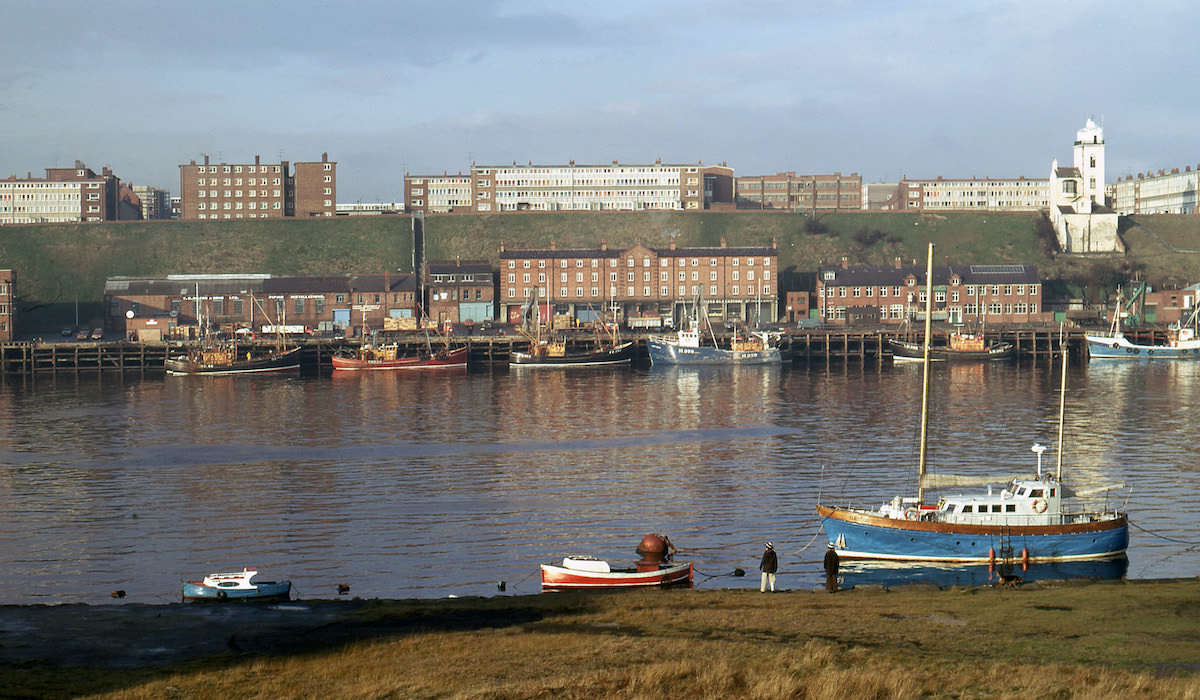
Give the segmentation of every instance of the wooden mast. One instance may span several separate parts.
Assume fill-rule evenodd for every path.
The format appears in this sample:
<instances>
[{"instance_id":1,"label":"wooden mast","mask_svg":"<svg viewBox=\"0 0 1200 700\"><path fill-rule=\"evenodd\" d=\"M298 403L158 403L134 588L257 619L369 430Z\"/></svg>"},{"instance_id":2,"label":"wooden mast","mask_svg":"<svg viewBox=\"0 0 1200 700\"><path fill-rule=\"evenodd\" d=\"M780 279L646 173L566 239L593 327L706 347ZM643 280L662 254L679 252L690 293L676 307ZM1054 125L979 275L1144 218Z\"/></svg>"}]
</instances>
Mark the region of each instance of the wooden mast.
<instances>
[{"instance_id":1,"label":"wooden mast","mask_svg":"<svg viewBox=\"0 0 1200 700\"><path fill-rule=\"evenodd\" d=\"M1057 466L1056 477L1061 485L1064 429L1066 383L1067 377L1068 347L1065 341L1063 326L1060 324L1060 345L1062 352L1062 367L1060 387L1060 406L1058 426Z\"/></svg>"},{"instance_id":2,"label":"wooden mast","mask_svg":"<svg viewBox=\"0 0 1200 700\"><path fill-rule=\"evenodd\" d=\"M918 491L917 500L920 506L924 501L924 488L923 481L927 471L926 463L930 367L931 363L930 352L931 320L933 289L932 281L934 244L930 243L928 249L923 351L923 375L919 457Z\"/></svg>"}]
</instances>

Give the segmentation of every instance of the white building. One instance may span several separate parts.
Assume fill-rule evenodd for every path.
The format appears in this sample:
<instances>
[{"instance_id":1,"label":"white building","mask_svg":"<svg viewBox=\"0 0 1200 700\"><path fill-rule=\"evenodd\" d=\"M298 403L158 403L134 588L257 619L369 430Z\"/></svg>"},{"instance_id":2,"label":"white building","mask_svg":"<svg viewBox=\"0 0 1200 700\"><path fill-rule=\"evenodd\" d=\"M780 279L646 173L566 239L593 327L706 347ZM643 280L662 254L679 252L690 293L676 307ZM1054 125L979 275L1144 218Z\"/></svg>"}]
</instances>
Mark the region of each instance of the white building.
<instances>
[{"instance_id":1,"label":"white building","mask_svg":"<svg viewBox=\"0 0 1200 700\"><path fill-rule=\"evenodd\" d=\"M1118 215L1104 204L1104 187L1105 159L1103 129L1088 118L1084 128L1078 131L1073 153L1073 167L1059 167L1057 158L1052 161L1050 180L1050 219L1055 229L1060 247L1067 253L1099 253L1124 252L1124 247L1117 234Z\"/></svg>"},{"instance_id":2,"label":"white building","mask_svg":"<svg viewBox=\"0 0 1200 700\"><path fill-rule=\"evenodd\" d=\"M1112 208L1120 215L1153 214L1196 214L1198 194L1200 190L1200 164L1195 171L1187 165L1182 173L1177 167L1168 173L1162 170L1155 173L1138 173L1136 177L1129 175L1108 186L1108 195Z\"/></svg>"},{"instance_id":3,"label":"white building","mask_svg":"<svg viewBox=\"0 0 1200 700\"><path fill-rule=\"evenodd\" d=\"M1049 180L1041 178L1027 178L1023 176L1015 178L923 179L904 179L899 183L895 209L899 210L948 211L1039 211L1049 208Z\"/></svg>"}]
</instances>

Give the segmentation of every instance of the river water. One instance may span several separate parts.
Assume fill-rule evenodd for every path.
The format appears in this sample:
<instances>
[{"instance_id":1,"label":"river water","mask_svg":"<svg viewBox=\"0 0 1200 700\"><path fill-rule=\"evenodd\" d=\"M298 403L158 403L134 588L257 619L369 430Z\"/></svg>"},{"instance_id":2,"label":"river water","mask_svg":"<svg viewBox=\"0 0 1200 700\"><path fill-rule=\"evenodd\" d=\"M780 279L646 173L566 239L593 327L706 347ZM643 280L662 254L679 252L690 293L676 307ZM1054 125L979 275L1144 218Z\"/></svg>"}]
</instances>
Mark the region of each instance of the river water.
<instances>
[{"instance_id":1,"label":"river water","mask_svg":"<svg viewBox=\"0 0 1200 700\"><path fill-rule=\"evenodd\" d=\"M813 589L821 584L822 539L814 510L816 502L872 504L915 490L921 366L829 367L486 371L451 375L386 373L308 377L43 377L0 384L0 603L111 603L114 589L127 592L123 602L177 602L180 583L213 571L258 566L264 579L289 578L299 598L335 597L338 583L350 584L352 596L389 598L498 595L538 592L538 565L571 554L593 554L628 564L643 533L666 533L696 567L698 587L754 587L762 541L773 540L780 553L780 587ZM1200 567L1194 426L1200 395L1200 363L1094 363L1068 371L1065 471L1078 488L1124 481L1132 486L1109 497L1126 504L1132 521L1128 577L1195 576ZM1044 464L1055 465L1059 376L1058 366L993 364L933 368L930 470L982 474L1035 469L1034 441L1049 445Z\"/></svg>"}]
</instances>

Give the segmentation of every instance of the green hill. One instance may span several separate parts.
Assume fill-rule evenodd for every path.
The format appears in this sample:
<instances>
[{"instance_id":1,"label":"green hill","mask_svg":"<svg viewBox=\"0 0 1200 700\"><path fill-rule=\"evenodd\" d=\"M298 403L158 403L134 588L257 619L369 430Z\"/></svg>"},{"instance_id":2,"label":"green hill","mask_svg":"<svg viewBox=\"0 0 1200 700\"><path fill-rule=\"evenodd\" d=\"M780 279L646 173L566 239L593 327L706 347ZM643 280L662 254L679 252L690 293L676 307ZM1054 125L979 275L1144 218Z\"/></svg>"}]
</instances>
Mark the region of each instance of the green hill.
<instances>
[{"instance_id":1,"label":"green hill","mask_svg":"<svg viewBox=\"0 0 1200 700\"><path fill-rule=\"evenodd\" d=\"M1157 286L1200 282L1200 251L1200 227L1200 217L1156 216L1122 219L1122 233L1130 250L1127 256L1071 256L1058 254L1049 240L1042 216L1026 213L951 213L940 215L869 212L817 216L760 212L712 213L655 213L645 212L433 216L426 219L427 258L497 260L501 243L509 248L567 247L627 246L639 241L654 247L667 247L674 237L678 246L718 246L724 236L729 245L778 245L783 289L811 289L813 274L822 264L837 264L844 256L850 264L888 265L897 257L909 262L922 259L927 242L936 243L938 263L1035 263L1053 291L1075 294L1086 284L1092 297L1138 270ZM16 269L22 332L45 332L74 322L77 299L82 320L101 316L104 279L113 276L159 276L188 273L322 274L392 270L411 271L411 219L405 215L261 222L117 222L98 224L7 226L0 228L0 266Z\"/></svg>"}]
</instances>

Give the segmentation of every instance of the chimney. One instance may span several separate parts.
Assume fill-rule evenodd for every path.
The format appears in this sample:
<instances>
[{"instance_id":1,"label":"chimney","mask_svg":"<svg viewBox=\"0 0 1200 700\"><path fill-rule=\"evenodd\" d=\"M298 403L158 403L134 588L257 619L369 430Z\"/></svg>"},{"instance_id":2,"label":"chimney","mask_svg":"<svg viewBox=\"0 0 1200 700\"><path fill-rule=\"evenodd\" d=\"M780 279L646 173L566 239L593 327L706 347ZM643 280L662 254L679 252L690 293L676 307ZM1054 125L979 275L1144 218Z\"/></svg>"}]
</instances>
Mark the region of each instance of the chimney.
<instances>
[{"instance_id":1,"label":"chimney","mask_svg":"<svg viewBox=\"0 0 1200 700\"><path fill-rule=\"evenodd\" d=\"M847 256L842 256L841 259L841 268L844 269L848 269L848 260Z\"/></svg>"},{"instance_id":2,"label":"chimney","mask_svg":"<svg viewBox=\"0 0 1200 700\"><path fill-rule=\"evenodd\" d=\"M606 239L602 239L601 242L601 250L606 252L608 248Z\"/></svg>"},{"instance_id":3,"label":"chimney","mask_svg":"<svg viewBox=\"0 0 1200 700\"><path fill-rule=\"evenodd\" d=\"M209 165L210 160L209 159L209 155L205 153L204 158L204 163L205 165Z\"/></svg>"},{"instance_id":4,"label":"chimney","mask_svg":"<svg viewBox=\"0 0 1200 700\"><path fill-rule=\"evenodd\" d=\"M896 256L894 259L894 265L895 269L900 269L902 266L902 260L900 256Z\"/></svg>"},{"instance_id":5,"label":"chimney","mask_svg":"<svg viewBox=\"0 0 1200 700\"><path fill-rule=\"evenodd\" d=\"M556 250L556 243L553 239L550 243L550 249L552 250Z\"/></svg>"},{"instance_id":6,"label":"chimney","mask_svg":"<svg viewBox=\"0 0 1200 700\"><path fill-rule=\"evenodd\" d=\"M727 242L725 236L721 236L720 241L720 247L722 247L723 248L727 246Z\"/></svg>"},{"instance_id":7,"label":"chimney","mask_svg":"<svg viewBox=\"0 0 1200 700\"><path fill-rule=\"evenodd\" d=\"M259 165L260 163L260 155L256 155L255 158L255 165Z\"/></svg>"},{"instance_id":8,"label":"chimney","mask_svg":"<svg viewBox=\"0 0 1200 700\"><path fill-rule=\"evenodd\" d=\"M456 257L456 265L457 267L461 267L461 256L459 255L457 256Z\"/></svg>"},{"instance_id":9,"label":"chimney","mask_svg":"<svg viewBox=\"0 0 1200 700\"><path fill-rule=\"evenodd\" d=\"M322 156L322 162L328 162L328 153L323 151Z\"/></svg>"},{"instance_id":10,"label":"chimney","mask_svg":"<svg viewBox=\"0 0 1200 700\"><path fill-rule=\"evenodd\" d=\"M505 247L502 239L500 242L499 248L499 252L503 253L505 251Z\"/></svg>"},{"instance_id":11,"label":"chimney","mask_svg":"<svg viewBox=\"0 0 1200 700\"><path fill-rule=\"evenodd\" d=\"M672 236L670 240L670 250L676 250L676 237Z\"/></svg>"}]
</instances>

